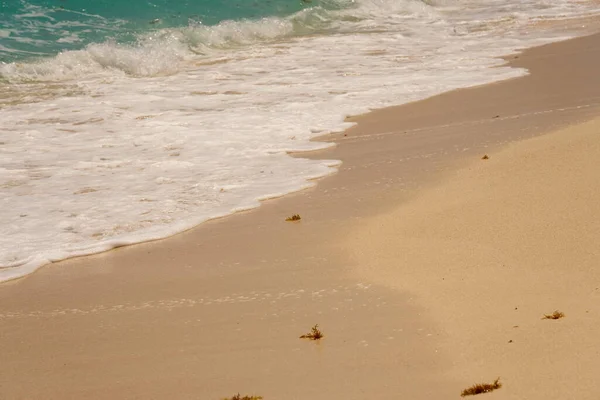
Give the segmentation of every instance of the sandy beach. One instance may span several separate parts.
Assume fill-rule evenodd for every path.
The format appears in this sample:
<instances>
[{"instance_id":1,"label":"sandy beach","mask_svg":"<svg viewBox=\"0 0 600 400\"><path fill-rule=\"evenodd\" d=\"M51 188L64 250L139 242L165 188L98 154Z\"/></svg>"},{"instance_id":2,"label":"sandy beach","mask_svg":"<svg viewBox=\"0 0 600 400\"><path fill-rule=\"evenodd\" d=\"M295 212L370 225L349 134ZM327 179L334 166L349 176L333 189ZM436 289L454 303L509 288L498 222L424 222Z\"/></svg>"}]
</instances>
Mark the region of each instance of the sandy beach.
<instances>
[{"instance_id":1,"label":"sandy beach","mask_svg":"<svg viewBox=\"0 0 600 400\"><path fill-rule=\"evenodd\" d=\"M316 187L265 203L258 209L209 222L172 238L48 265L27 278L0 285L0 399L219 399L239 393L260 395L266 399L458 399L466 386L499 378L503 386L485 399L597 399L600 395L599 368L600 222L596 217L600 211L600 81L596 72L600 61L600 34L531 49L507 59L513 66L530 70L527 77L447 93L421 102L380 110L356 118L355 128L322 139L339 144L330 150L297 156L343 160L339 173L319 181ZM317 323L326 337L317 342L298 339ZM558 320L541 319L558 309L566 315ZM303 218L296 223L284 220L295 213Z\"/></svg>"},{"instance_id":2,"label":"sandy beach","mask_svg":"<svg viewBox=\"0 0 600 400\"><path fill-rule=\"evenodd\" d=\"M594 216L600 212L600 177L596 159L600 153L600 119L567 128L548 135L513 144L481 161L457 172L444 183L426 191L394 211L359 224L350 231L347 252L355 255L358 277L414 294L420 303L444 328L448 348L460 349L453 357L452 377L467 383L471 379L493 381L497 375L507 386L497 398L532 399L598 398L600 391L595 379L597 375L600 280L599 258L600 223ZM556 320L545 318L557 310L566 316Z\"/></svg>"}]
</instances>

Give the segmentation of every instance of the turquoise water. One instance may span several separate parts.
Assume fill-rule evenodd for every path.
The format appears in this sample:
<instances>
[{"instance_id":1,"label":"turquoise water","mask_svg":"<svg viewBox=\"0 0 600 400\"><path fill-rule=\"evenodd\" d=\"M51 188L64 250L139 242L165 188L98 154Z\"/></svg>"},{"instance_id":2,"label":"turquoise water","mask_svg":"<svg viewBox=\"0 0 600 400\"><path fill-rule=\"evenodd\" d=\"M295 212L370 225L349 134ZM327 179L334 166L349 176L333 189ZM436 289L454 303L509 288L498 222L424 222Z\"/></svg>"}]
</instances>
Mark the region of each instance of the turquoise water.
<instances>
[{"instance_id":1,"label":"turquoise water","mask_svg":"<svg viewBox=\"0 0 600 400\"><path fill-rule=\"evenodd\" d=\"M227 20L254 20L266 17L280 17L292 14L307 6L314 6L316 0L312 2L297 0L268 0L264 1L250 0L131 0L127 1L117 0L28 0L5 0L0 3L0 62L8 62L47 55L52 55L61 51L80 49L91 43L113 40L119 43L134 43L140 35L159 29L202 25L211 26Z\"/></svg>"}]
</instances>

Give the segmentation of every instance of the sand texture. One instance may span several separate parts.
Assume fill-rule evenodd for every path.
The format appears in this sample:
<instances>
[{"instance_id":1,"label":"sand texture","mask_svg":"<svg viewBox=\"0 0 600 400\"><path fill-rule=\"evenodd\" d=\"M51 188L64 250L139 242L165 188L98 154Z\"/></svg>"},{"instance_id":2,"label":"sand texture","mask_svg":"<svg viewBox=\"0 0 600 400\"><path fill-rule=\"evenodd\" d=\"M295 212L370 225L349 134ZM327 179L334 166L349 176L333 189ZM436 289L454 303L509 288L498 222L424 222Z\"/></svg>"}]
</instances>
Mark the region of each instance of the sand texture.
<instances>
[{"instance_id":1,"label":"sand texture","mask_svg":"<svg viewBox=\"0 0 600 400\"><path fill-rule=\"evenodd\" d=\"M492 398L513 399L596 399L600 394L599 371L600 338L600 197L600 119L548 135L510 145L505 149L455 173L447 182L425 191L396 210L374 218L351 229L347 244L349 253L354 253L358 276L413 294L444 328L446 347L454 349L452 376L468 385L474 381L492 381L499 376L505 387ZM557 310L566 316L558 320L541 319Z\"/></svg>"},{"instance_id":2,"label":"sand texture","mask_svg":"<svg viewBox=\"0 0 600 400\"><path fill-rule=\"evenodd\" d=\"M596 35L532 49L509 59L514 66L528 68L532 75L500 83L452 92L419 102L377 111L355 118L357 127L321 139L338 143L335 149L297 156L343 160L340 170L311 189L267 202L258 209L209 222L173 238L48 265L29 277L0 285L0 399L219 399L236 393L261 395L266 400L458 399L464 386L500 377L504 387L484 398L539 399L599 399L599 340L598 221L599 169L598 122L593 120L600 115L600 36ZM318 323L326 337L317 342L298 338ZM558 309L567 315L561 320L541 320L542 315ZM292 214L300 214L301 221L285 222Z\"/></svg>"}]
</instances>

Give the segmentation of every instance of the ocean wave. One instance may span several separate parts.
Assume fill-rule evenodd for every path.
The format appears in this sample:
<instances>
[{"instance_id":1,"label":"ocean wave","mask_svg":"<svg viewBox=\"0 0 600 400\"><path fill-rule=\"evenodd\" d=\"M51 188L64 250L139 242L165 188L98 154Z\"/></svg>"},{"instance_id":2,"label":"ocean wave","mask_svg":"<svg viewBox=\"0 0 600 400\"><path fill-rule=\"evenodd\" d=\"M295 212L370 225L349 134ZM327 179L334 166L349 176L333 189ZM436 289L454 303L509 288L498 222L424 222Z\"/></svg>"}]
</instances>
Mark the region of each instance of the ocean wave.
<instances>
[{"instance_id":1,"label":"ocean wave","mask_svg":"<svg viewBox=\"0 0 600 400\"><path fill-rule=\"evenodd\" d=\"M305 9L286 17L271 17L254 20L227 20L212 26L194 23L184 27L159 29L138 35L134 43L120 43L115 40L88 44L84 49L64 51L55 56L28 62L14 62L0 65L0 75L10 82L53 81L68 80L90 75L115 72L140 77L170 74L177 72L182 62L196 56L210 56L231 50L303 36L355 32L372 29L388 29L390 22L388 16L393 14L397 23L402 16L414 18L432 18L433 5L419 0L363 0L359 1L343 0L325 0L319 4ZM77 42L82 41L75 33L61 39L65 42Z\"/></svg>"}]
</instances>

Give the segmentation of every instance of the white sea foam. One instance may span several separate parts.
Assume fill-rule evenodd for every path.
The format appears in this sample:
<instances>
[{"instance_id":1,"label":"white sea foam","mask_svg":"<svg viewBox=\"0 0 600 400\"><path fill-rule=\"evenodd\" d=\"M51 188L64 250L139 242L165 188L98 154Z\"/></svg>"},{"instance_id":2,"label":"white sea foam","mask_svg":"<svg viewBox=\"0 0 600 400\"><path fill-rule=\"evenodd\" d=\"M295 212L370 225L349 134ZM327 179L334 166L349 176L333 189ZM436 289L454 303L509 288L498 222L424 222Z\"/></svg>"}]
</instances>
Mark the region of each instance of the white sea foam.
<instances>
[{"instance_id":1,"label":"white sea foam","mask_svg":"<svg viewBox=\"0 0 600 400\"><path fill-rule=\"evenodd\" d=\"M597 11L568 1L475 1L357 0L352 8L327 9L316 7L287 18L225 23L215 27L192 26L181 29L165 29L140 38L138 45L128 46L109 42L90 46L35 63L13 63L0 66L0 72L15 100L1 98L0 185L3 206L0 211L0 281L22 276L49 262L127 244L169 236L212 218L257 206L260 200L289 193L314 184L309 180L334 172L339 161L314 161L289 157L286 152L321 149L327 145L308 140L316 135L348 128L343 118L377 108L425 98L440 92L523 75L525 71L505 67L495 56L565 37L535 29L533 19L570 18Z\"/></svg>"}]
</instances>

